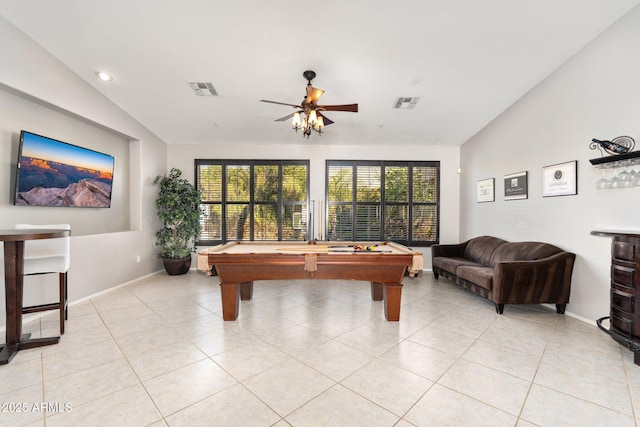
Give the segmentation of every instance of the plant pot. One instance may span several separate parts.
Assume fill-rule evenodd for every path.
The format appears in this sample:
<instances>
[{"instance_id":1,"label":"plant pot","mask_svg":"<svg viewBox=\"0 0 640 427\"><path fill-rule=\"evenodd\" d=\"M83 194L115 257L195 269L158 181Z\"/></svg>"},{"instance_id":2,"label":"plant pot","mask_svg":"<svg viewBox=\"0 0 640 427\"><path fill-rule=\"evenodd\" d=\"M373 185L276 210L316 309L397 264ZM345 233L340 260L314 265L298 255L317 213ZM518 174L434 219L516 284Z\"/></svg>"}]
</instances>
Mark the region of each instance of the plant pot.
<instances>
[{"instance_id":1,"label":"plant pot","mask_svg":"<svg viewBox=\"0 0 640 427\"><path fill-rule=\"evenodd\" d=\"M191 264L191 257L190 253L187 257L181 258L163 258L163 261L166 272L170 275L180 275L185 274L189 271Z\"/></svg>"}]
</instances>

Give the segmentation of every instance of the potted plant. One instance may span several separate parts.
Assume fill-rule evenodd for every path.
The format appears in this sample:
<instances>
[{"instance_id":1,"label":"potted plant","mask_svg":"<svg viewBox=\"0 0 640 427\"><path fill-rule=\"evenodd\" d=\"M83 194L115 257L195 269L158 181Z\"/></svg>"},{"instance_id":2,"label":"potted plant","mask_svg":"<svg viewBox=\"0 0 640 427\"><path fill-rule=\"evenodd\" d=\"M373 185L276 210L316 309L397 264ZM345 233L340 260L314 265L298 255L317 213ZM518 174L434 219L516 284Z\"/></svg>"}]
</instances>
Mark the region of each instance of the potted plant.
<instances>
[{"instance_id":1,"label":"potted plant","mask_svg":"<svg viewBox=\"0 0 640 427\"><path fill-rule=\"evenodd\" d=\"M182 171L173 167L168 174L156 177L153 184L159 184L160 188L156 204L158 218L162 221L164 227L156 233L156 245L162 248L158 256L163 259L165 269L169 275L185 274L189 271L191 263L191 253L196 251L195 243L200 235L200 214L201 192L185 179L181 177Z\"/></svg>"}]
</instances>

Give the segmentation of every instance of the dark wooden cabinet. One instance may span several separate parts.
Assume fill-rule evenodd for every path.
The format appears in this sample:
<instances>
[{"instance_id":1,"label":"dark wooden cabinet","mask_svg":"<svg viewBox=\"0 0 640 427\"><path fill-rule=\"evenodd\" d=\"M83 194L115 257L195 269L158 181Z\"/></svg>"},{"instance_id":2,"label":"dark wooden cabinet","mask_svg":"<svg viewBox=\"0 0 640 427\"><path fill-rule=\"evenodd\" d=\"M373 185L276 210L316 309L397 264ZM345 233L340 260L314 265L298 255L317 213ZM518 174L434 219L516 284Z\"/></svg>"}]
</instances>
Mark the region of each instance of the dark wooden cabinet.
<instances>
[{"instance_id":1,"label":"dark wooden cabinet","mask_svg":"<svg viewBox=\"0 0 640 427\"><path fill-rule=\"evenodd\" d=\"M592 235L612 238L611 257L610 315L597 320L598 327L607 333L616 341L634 352L634 363L640 366L640 232L608 231L591 231ZM609 329L604 328L602 321L609 319Z\"/></svg>"}]
</instances>

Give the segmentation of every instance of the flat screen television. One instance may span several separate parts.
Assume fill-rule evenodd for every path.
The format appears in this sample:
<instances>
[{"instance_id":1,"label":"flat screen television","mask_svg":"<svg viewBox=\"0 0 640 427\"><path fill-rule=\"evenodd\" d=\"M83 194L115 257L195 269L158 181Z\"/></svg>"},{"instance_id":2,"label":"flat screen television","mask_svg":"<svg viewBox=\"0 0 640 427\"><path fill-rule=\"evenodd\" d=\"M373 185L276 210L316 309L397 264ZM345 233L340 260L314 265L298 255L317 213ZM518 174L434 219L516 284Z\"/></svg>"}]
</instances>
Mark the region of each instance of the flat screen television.
<instances>
[{"instance_id":1,"label":"flat screen television","mask_svg":"<svg viewBox=\"0 0 640 427\"><path fill-rule=\"evenodd\" d=\"M115 160L113 156L21 130L16 179L14 205L33 206L82 207L107 208L111 206L112 183Z\"/></svg>"}]
</instances>

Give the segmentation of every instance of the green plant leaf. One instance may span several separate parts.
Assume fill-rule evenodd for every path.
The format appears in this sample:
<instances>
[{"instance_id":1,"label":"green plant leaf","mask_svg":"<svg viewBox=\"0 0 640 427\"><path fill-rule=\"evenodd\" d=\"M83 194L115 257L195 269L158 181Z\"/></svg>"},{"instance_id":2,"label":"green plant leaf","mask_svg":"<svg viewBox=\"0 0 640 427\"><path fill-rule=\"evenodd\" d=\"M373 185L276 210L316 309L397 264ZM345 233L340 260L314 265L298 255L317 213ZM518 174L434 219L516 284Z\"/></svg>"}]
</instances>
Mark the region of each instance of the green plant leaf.
<instances>
[{"instance_id":1,"label":"green plant leaf","mask_svg":"<svg viewBox=\"0 0 640 427\"><path fill-rule=\"evenodd\" d=\"M183 258L196 250L195 243L200 235L201 227L200 221L201 209L201 193L187 180L181 177L182 171L173 167L168 174L155 177L153 183L160 187L158 196L155 203L158 217L164 225L156 234L156 245L161 247L159 258Z\"/></svg>"}]
</instances>

